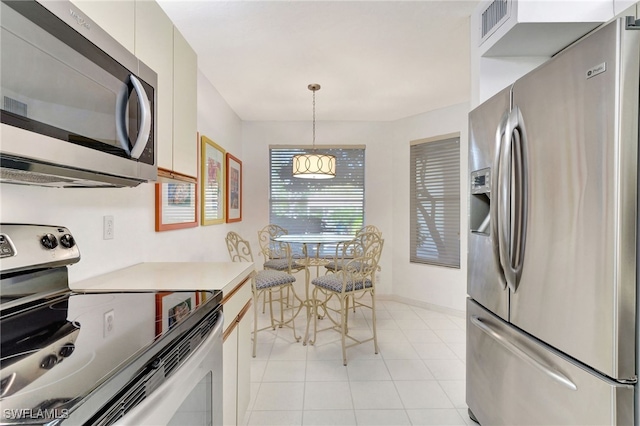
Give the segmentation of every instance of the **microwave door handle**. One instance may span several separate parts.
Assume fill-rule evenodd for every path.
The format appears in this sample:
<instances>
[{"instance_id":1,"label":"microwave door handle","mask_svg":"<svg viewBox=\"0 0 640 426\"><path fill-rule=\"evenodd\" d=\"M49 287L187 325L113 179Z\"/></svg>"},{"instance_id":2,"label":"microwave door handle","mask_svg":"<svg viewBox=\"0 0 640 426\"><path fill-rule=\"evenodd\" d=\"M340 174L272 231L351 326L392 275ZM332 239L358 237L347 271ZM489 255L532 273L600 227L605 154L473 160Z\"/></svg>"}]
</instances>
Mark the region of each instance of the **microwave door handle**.
<instances>
[{"instance_id":1,"label":"microwave door handle","mask_svg":"<svg viewBox=\"0 0 640 426\"><path fill-rule=\"evenodd\" d=\"M130 156L131 154L128 135L128 122L127 118L128 114L129 96L129 91L127 85L123 85L117 96L116 103L116 112L115 116L116 130L116 135L122 149Z\"/></svg>"},{"instance_id":2,"label":"microwave door handle","mask_svg":"<svg viewBox=\"0 0 640 426\"><path fill-rule=\"evenodd\" d=\"M492 171L492 178L490 194L491 201L490 206L490 216L492 243L495 264L500 276L500 282L504 290L507 284L505 280L503 267L501 263L502 251L505 249L501 243L501 225L502 219L499 206L501 195L500 175L501 171L501 154L504 146L505 130L508 117L508 113L505 113L502 118L496 130L494 152L494 157Z\"/></svg>"},{"instance_id":3,"label":"microwave door handle","mask_svg":"<svg viewBox=\"0 0 640 426\"><path fill-rule=\"evenodd\" d=\"M151 107L150 102L142 85L142 84L135 76L131 75L130 78L134 88L140 101L141 115L141 120L140 129L135 144L134 144L130 154L131 158L138 159L144 150L151 132Z\"/></svg>"},{"instance_id":4,"label":"microwave door handle","mask_svg":"<svg viewBox=\"0 0 640 426\"><path fill-rule=\"evenodd\" d=\"M116 128L118 140L122 148L131 158L138 159L142 153L146 145L151 129L151 107L144 88L139 80L134 75L130 75L130 81L138 97L141 111L141 124L137 139L132 149L129 148L128 125L129 89L127 86L123 86L118 95L116 103Z\"/></svg>"},{"instance_id":5,"label":"microwave door handle","mask_svg":"<svg viewBox=\"0 0 640 426\"><path fill-rule=\"evenodd\" d=\"M147 142L151 133L151 104L142 84L135 75L131 75L131 82L140 102L140 111L141 115L140 120L140 131L138 132L138 136L131 152L131 158L135 158L137 160L142 154L147 145Z\"/></svg>"}]
</instances>

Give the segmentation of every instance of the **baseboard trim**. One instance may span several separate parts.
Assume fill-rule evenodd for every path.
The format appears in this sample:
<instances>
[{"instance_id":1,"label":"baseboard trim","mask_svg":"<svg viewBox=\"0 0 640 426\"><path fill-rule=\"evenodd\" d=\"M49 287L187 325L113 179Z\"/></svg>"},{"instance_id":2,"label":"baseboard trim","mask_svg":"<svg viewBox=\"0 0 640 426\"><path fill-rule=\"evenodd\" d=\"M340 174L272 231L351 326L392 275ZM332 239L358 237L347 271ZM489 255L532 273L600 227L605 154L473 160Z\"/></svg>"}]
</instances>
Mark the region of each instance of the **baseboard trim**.
<instances>
[{"instance_id":1,"label":"baseboard trim","mask_svg":"<svg viewBox=\"0 0 640 426\"><path fill-rule=\"evenodd\" d=\"M466 312L422 301L404 297L396 295L382 294L376 294L376 298L379 300L387 300L394 301L410 305L427 309L445 314L454 316L462 318L466 318Z\"/></svg>"}]
</instances>

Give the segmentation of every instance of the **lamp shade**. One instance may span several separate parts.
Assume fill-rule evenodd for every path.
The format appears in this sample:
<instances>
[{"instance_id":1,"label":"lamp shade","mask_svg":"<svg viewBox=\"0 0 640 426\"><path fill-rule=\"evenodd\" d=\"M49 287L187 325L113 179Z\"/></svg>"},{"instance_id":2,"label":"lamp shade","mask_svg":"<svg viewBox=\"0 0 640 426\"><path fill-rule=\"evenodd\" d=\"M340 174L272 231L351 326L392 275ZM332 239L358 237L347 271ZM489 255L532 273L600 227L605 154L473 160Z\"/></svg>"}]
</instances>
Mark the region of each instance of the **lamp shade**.
<instances>
[{"instance_id":1,"label":"lamp shade","mask_svg":"<svg viewBox=\"0 0 640 426\"><path fill-rule=\"evenodd\" d=\"M309 154L301 154L293 156L293 177L309 179L327 179L334 178L336 174L336 156L313 153Z\"/></svg>"}]
</instances>

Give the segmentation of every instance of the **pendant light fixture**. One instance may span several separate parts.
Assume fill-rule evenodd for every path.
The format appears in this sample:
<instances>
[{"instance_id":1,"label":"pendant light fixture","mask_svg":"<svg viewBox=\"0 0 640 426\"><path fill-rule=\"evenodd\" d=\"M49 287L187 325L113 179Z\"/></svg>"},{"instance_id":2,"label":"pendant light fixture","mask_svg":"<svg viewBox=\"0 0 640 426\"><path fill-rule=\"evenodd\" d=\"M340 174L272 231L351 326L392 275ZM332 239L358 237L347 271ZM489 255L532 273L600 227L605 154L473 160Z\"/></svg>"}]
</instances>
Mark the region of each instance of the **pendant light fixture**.
<instances>
[{"instance_id":1,"label":"pendant light fixture","mask_svg":"<svg viewBox=\"0 0 640 426\"><path fill-rule=\"evenodd\" d=\"M334 178L336 174L335 168L336 164L336 159L334 155L320 154L317 153L315 147L315 97L316 91L322 87L318 84L310 84L307 88L313 92L313 144L311 153L294 155L293 160L293 177L309 179L327 179Z\"/></svg>"}]
</instances>

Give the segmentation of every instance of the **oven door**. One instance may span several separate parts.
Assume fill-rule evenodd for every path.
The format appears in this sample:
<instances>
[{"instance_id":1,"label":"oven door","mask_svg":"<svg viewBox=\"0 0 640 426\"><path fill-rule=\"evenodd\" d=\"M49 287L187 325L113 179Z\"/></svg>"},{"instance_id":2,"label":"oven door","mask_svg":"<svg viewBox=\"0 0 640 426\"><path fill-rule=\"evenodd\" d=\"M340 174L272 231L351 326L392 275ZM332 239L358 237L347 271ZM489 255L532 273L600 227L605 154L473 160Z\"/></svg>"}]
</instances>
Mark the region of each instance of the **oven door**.
<instances>
[{"instance_id":1,"label":"oven door","mask_svg":"<svg viewBox=\"0 0 640 426\"><path fill-rule=\"evenodd\" d=\"M220 313L213 331L185 363L150 395L113 425L130 425L134 426L145 425L205 425L222 425L222 352L223 314Z\"/></svg>"}]
</instances>

